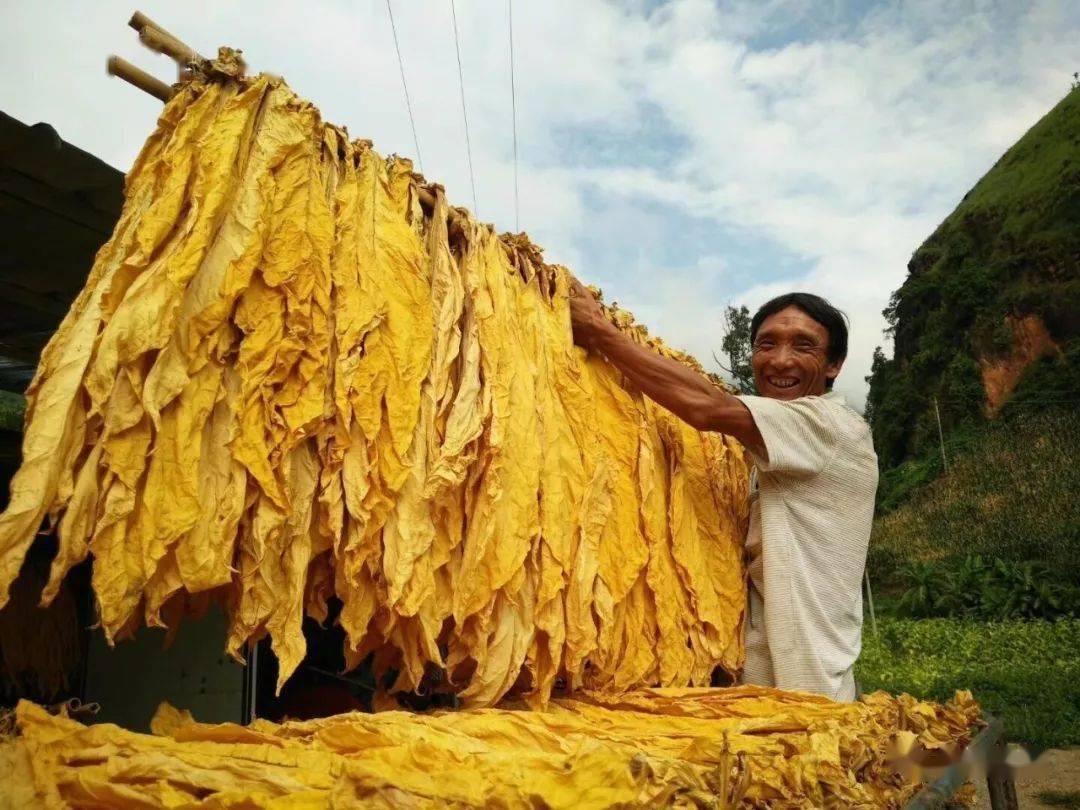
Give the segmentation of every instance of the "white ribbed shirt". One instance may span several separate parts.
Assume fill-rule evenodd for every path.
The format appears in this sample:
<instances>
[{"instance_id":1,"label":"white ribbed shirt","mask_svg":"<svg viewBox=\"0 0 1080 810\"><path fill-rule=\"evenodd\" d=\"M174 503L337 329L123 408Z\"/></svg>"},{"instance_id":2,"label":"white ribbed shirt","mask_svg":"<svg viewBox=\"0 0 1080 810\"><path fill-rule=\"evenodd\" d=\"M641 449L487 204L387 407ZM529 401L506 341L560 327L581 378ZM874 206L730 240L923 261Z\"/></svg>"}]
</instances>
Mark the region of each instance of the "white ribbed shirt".
<instances>
[{"instance_id":1,"label":"white ribbed shirt","mask_svg":"<svg viewBox=\"0 0 1080 810\"><path fill-rule=\"evenodd\" d=\"M746 546L750 582L746 628L746 660L743 682L818 693L847 702L856 698L853 665L861 649L862 605L861 588L873 516L878 469L868 424L837 393L785 401L754 396L739 397L752 413L765 445L768 461L754 456L755 466L751 482L751 511Z\"/></svg>"}]
</instances>

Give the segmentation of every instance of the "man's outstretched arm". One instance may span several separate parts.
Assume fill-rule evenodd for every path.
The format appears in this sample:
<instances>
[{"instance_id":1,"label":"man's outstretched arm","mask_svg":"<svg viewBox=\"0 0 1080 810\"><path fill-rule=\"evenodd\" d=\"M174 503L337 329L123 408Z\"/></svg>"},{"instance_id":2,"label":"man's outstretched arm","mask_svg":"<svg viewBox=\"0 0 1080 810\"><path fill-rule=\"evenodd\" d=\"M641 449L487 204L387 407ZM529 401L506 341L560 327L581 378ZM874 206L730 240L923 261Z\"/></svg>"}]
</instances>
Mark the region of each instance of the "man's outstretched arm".
<instances>
[{"instance_id":1,"label":"man's outstretched arm","mask_svg":"<svg viewBox=\"0 0 1080 810\"><path fill-rule=\"evenodd\" d=\"M665 357L636 343L617 329L605 316L596 298L574 278L571 285L570 309L575 341L580 346L600 353L646 395L697 430L722 432L733 436L759 456L766 457L764 443L750 410L737 398L719 388L703 375L688 368L676 360Z\"/></svg>"}]
</instances>

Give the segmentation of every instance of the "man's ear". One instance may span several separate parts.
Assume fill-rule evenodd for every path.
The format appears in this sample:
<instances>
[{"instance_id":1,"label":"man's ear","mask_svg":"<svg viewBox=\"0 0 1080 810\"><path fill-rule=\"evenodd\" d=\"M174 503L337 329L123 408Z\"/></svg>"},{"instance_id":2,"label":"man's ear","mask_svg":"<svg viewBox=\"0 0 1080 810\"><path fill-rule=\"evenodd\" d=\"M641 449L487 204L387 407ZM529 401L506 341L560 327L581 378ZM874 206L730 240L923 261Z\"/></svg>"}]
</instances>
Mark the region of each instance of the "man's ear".
<instances>
[{"instance_id":1,"label":"man's ear","mask_svg":"<svg viewBox=\"0 0 1080 810\"><path fill-rule=\"evenodd\" d=\"M837 361L828 363L825 368L825 375L827 379L831 379L834 381L839 374L844 363L844 358Z\"/></svg>"}]
</instances>

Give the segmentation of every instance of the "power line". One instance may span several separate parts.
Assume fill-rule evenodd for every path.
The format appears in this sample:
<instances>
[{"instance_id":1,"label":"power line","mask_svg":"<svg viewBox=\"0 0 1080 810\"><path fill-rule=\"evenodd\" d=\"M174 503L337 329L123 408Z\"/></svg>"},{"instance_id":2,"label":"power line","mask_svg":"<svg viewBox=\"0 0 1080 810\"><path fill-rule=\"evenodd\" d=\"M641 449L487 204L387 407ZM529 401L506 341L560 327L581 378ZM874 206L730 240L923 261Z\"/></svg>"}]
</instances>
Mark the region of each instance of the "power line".
<instances>
[{"instance_id":1,"label":"power line","mask_svg":"<svg viewBox=\"0 0 1080 810\"><path fill-rule=\"evenodd\" d=\"M1016 399L1010 398L1005 400L1003 404L1068 404L1080 402L1080 398L1043 396L1035 397L1022 397ZM974 404L985 404L987 400L983 397L960 398L956 397L938 397L938 401L943 404L965 405Z\"/></svg>"},{"instance_id":2,"label":"power line","mask_svg":"<svg viewBox=\"0 0 1080 810\"><path fill-rule=\"evenodd\" d=\"M423 166L417 134L406 78L403 60L398 41L390 0L386 0L386 4L391 26L394 44L397 55L406 104L414 141L420 173L423 174Z\"/></svg>"},{"instance_id":3,"label":"power line","mask_svg":"<svg viewBox=\"0 0 1080 810\"><path fill-rule=\"evenodd\" d=\"M1067 404L1080 402L1080 397L1073 396L1071 392L1041 391L1031 395L1011 393L1004 403L1017 404L1021 403L1046 404ZM984 393L961 393L957 394L939 395L930 394L926 404L932 405L935 398L942 404L966 405L973 404L986 404L987 399Z\"/></svg>"},{"instance_id":4,"label":"power line","mask_svg":"<svg viewBox=\"0 0 1080 810\"><path fill-rule=\"evenodd\" d=\"M455 46L459 75L459 82L467 151L467 156L473 199L473 213L479 219L475 180L471 152L471 144L467 116L463 74L455 6L454 0L450 0Z\"/></svg>"},{"instance_id":5,"label":"power line","mask_svg":"<svg viewBox=\"0 0 1080 810\"><path fill-rule=\"evenodd\" d=\"M516 124L516 100L512 13L513 0L508 0L509 43L512 110L514 180L515 231L520 232L519 211L518 168L518 154Z\"/></svg>"}]
</instances>

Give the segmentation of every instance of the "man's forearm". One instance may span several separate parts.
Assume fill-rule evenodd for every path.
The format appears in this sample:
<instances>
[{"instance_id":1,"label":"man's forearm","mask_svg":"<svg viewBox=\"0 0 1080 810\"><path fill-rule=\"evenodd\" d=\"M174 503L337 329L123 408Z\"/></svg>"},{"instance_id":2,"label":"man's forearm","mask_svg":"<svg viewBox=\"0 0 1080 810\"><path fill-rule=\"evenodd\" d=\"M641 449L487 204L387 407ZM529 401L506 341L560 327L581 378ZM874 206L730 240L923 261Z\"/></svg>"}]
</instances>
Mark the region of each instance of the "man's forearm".
<instances>
[{"instance_id":1,"label":"man's forearm","mask_svg":"<svg viewBox=\"0 0 1080 810\"><path fill-rule=\"evenodd\" d=\"M612 325L596 337L593 345L644 394L696 429L706 431L718 431L730 434L756 451L763 449L761 436L750 412L743 403L714 384L708 378L673 359L665 357L648 348L636 343Z\"/></svg>"}]
</instances>

